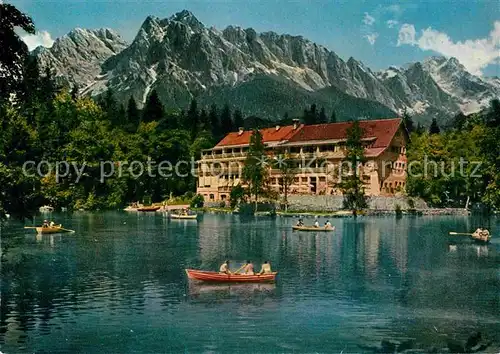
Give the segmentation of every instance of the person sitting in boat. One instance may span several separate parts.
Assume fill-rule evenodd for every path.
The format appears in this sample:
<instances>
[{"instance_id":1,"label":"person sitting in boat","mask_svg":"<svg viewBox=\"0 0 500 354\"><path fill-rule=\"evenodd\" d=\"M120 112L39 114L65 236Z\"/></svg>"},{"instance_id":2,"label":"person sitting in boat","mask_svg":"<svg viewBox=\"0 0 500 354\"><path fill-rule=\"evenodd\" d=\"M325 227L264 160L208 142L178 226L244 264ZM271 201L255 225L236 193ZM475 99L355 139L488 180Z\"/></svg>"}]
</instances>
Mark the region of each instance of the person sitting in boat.
<instances>
[{"instance_id":1,"label":"person sitting in boat","mask_svg":"<svg viewBox=\"0 0 500 354\"><path fill-rule=\"evenodd\" d=\"M486 229L478 228L472 235L473 238L483 241L488 241L490 236L490 234L488 230Z\"/></svg>"},{"instance_id":2,"label":"person sitting in boat","mask_svg":"<svg viewBox=\"0 0 500 354\"><path fill-rule=\"evenodd\" d=\"M250 275L254 275L254 267L252 263L248 260L247 260L246 264L243 269L243 274Z\"/></svg>"},{"instance_id":3,"label":"person sitting in boat","mask_svg":"<svg viewBox=\"0 0 500 354\"><path fill-rule=\"evenodd\" d=\"M51 226L49 227L54 227L55 225L54 221L51 221L49 225Z\"/></svg>"},{"instance_id":4,"label":"person sitting in boat","mask_svg":"<svg viewBox=\"0 0 500 354\"><path fill-rule=\"evenodd\" d=\"M229 260L227 260L220 266L219 273L227 274L231 274L230 270L229 269Z\"/></svg>"},{"instance_id":5,"label":"person sitting in boat","mask_svg":"<svg viewBox=\"0 0 500 354\"><path fill-rule=\"evenodd\" d=\"M263 265L262 263L261 270L259 273L259 275L265 274L269 274L273 272L271 270L271 266L269 262L270 261L265 261Z\"/></svg>"},{"instance_id":6,"label":"person sitting in boat","mask_svg":"<svg viewBox=\"0 0 500 354\"><path fill-rule=\"evenodd\" d=\"M328 219L325 223L325 228L328 229L332 227L331 223L330 223Z\"/></svg>"},{"instance_id":7,"label":"person sitting in boat","mask_svg":"<svg viewBox=\"0 0 500 354\"><path fill-rule=\"evenodd\" d=\"M48 220L44 220L43 224L42 225L43 228L48 228L49 226Z\"/></svg>"},{"instance_id":8,"label":"person sitting in boat","mask_svg":"<svg viewBox=\"0 0 500 354\"><path fill-rule=\"evenodd\" d=\"M320 227L319 222L317 219L314 224L314 227L319 228Z\"/></svg>"},{"instance_id":9,"label":"person sitting in boat","mask_svg":"<svg viewBox=\"0 0 500 354\"><path fill-rule=\"evenodd\" d=\"M478 228L472 235L473 238L483 241L488 241L490 237L490 232L486 229L484 229Z\"/></svg>"},{"instance_id":10,"label":"person sitting in boat","mask_svg":"<svg viewBox=\"0 0 500 354\"><path fill-rule=\"evenodd\" d=\"M296 225L299 226L303 226L304 224L302 219L299 219Z\"/></svg>"}]
</instances>

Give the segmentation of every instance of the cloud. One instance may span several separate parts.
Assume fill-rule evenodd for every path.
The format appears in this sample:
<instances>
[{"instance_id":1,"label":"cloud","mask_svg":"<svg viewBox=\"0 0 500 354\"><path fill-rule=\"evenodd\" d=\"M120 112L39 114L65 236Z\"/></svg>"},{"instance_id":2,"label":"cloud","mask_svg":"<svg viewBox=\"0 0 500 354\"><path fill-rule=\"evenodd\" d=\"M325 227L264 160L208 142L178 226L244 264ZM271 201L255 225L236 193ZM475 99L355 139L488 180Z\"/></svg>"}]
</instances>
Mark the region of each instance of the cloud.
<instances>
[{"instance_id":1,"label":"cloud","mask_svg":"<svg viewBox=\"0 0 500 354\"><path fill-rule=\"evenodd\" d=\"M370 44L371 45L373 46L375 44L377 37L378 39L379 34L377 33L371 33L364 36L364 38L366 38Z\"/></svg>"},{"instance_id":2,"label":"cloud","mask_svg":"<svg viewBox=\"0 0 500 354\"><path fill-rule=\"evenodd\" d=\"M21 35L21 38L25 43L30 51L38 47L39 46L47 47L48 48L52 47L54 41L51 37L50 33L46 31L41 31L33 35L29 34Z\"/></svg>"},{"instance_id":3,"label":"cloud","mask_svg":"<svg viewBox=\"0 0 500 354\"><path fill-rule=\"evenodd\" d=\"M388 28L392 28L396 26L398 23L399 25L399 21L395 20L390 20L386 21L386 24Z\"/></svg>"},{"instance_id":4,"label":"cloud","mask_svg":"<svg viewBox=\"0 0 500 354\"><path fill-rule=\"evenodd\" d=\"M366 25L370 26L374 24L376 20L375 19L375 18L371 16L371 15L366 12L365 11L363 20L362 22Z\"/></svg>"},{"instance_id":5,"label":"cloud","mask_svg":"<svg viewBox=\"0 0 500 354\"><path fill-rule=\"evenodd\" d=\"M444 56L457 58L471 74L482 75L482 69L491 64L500 64L500 21L495 21L493 29L487 38L473 39L455 42L445 33L437 31L429 27L421 32L420 38L417 38L415 27L411 24L403 24L399 30L397 46L410 45L418 47L423 50L432 50Z\"/></svg>"},{"instance_id":6,"label":"cloud","mask_svg":"<svg viewBox=\"0 0 500 354\"><path fill-rule=\"evenodd\" d=\"M416 35L416 31L414 25L408 24L403 24L400 29L398 35L397 47L398 46L400 46L404 44L415 45L416 43L415 39Z\"/></svg>"}]
</instances>

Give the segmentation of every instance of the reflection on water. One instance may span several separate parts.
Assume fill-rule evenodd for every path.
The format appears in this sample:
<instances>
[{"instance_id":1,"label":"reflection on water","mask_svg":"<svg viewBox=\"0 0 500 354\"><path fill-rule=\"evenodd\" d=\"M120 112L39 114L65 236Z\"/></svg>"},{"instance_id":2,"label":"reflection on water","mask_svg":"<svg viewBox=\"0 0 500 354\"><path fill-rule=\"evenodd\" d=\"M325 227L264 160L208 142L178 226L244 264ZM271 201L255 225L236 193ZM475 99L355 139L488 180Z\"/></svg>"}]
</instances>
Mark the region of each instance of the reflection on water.
<instances>
[{"instance_id":1,"label":"reflection on water","mask_svg":"<svg viewBox=\"0 0 500 354\"><path fill-rule=\"evenodd\" d=\"M173 221L153 213L108 213L98 214L78 213L58 216L57 220L67 227L76 230L75 234L34 235L12 221L2 230L1 253L0 350L4 352L39 351L129 352L134 351L157 352L211 351L220 352L330 352L334 351L357 352L384 339L399 340L412 338L422 346L443 346L448 338L463 338L478 329L495 343L500 342L500 275L498 271L500 243L494 238L491 244L450 243L447 235L450 230L467 230L474 224L466 218L381 218L335 219L336 231L331 233L291 232L292 218L246 218L230 215L203 215L198 222ZM233 260L232 269L249 258L257 268L267 259L279 273L275 284L204 284L186 280L184 268L216 270L225 258Z\"/></svg>"}]
</instances>

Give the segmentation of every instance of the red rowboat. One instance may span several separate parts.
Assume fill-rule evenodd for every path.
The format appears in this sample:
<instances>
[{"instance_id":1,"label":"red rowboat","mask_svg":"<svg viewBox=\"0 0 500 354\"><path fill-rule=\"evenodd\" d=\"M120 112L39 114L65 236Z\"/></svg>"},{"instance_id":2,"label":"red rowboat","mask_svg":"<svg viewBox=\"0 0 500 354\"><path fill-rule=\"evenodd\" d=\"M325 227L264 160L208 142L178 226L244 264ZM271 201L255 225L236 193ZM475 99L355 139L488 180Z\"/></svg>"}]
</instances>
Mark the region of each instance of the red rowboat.
<instances>
[{"instance_id":1,"label":"red rowboat","mask_svg":"<svg viewBox=\"0 0 500 354\"><path fill-rule=\"evenodd\" d=\"M274 282L277 272L273 272L269 274L255 275L233 274L224 274L216 272L208 271L203 271L191 269L185 269L188 278L201 281L212 282L233 282L242 283L247 282L251 283L260 282Z\"/></svg>"},{"instance_id":2,"label":"red rowboat","mask_svg":"<svg viewBox=\"0 0 500 354\"><path fill-rule=\"evenodd\" d=\"M145 207L142 207L137 209L137 211L142 212L154 212L160 209L160 206L149 206Z\"/></svg>"}]
</instances>

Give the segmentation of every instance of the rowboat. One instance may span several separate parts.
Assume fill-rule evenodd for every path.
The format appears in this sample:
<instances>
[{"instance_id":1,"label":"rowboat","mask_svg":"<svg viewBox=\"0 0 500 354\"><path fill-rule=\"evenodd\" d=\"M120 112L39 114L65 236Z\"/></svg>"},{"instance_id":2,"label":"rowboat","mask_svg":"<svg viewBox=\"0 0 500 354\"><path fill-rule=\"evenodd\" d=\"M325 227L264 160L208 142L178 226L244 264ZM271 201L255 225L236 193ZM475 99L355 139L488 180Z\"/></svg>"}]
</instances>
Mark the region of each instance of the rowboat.
<instances>
[{"instance_id":1,"label":"rowboat","mask_svg":"<svg viewBox=\"0 0 500 354\"><path fill-rule=\"evenodd\" d=\"M36 230L38 234L51 234L56 233L65 232L65 229L63 229L61 224L52 226L44 227L36 227Z\"/></svg>"},{"instance_id":2,"label":"rowboat","mask_svg":"<svg viewBox=\"0 0 500 354\"><path fill-rule=\"evenodd\" d=\"M186 215L178 214L170 214L170 217L173 219L197 219L197 214L191 214Z\"/></svg>"},{"instance_id":3,"label":"rowboat","mask_svg":"<svg viewBox=\"0 0 500 354\"><path fill-rule=\"evenodd\" d=\"M269 274L255 275L233 274L226 274L215 272L209 271L205 271L190 269L185 269L187 275L189 279L208 282L213 282L226 283L230 282L239 283L245 283L268 282L274 282L277 272L273 272Z\"/></svg>"},{"instance_id":4,"label":"rowboat","mask_svg":"<svg viewBox=\"0 0 500 354\"><path fill-rule=\"evenodd\" d=\"M137 208L137 211L142 212L155 212L160 209L160 206L145 206L147 207L143 207Z\"/></svg>"},{"instance_id":5,"label":"rowboat","mask_svg":"<svg viewBox=\"0 0 500 354\"><path fill-rule=\"evenodd\" d=\"M292 226L293 230L298 231L305 231L324 232L331 232L335 230L335 228L334 226L327 228L323 227L305 226L299 226L296 225Z\"/></svg>"}]
</instances>

